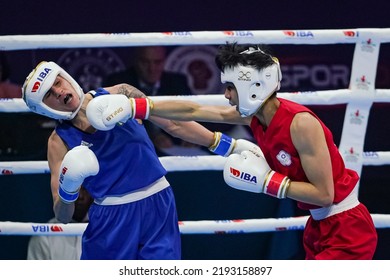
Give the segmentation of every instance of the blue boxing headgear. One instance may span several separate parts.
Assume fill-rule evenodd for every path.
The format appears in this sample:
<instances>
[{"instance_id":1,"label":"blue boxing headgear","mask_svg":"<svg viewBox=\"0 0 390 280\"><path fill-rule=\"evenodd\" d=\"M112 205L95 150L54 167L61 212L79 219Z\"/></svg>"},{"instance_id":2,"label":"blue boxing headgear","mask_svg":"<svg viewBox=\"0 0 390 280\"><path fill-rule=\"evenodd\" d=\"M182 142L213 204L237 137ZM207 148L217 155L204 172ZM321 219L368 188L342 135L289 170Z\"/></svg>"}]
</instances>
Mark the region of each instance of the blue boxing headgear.
<instances>
[{"instance_id":1,"label":"blue boxing headgear","mask_svg":"<svg viewBox=\"0 0 390 280\"><path fill-rule=\"evenodd\" d=\"M221 82L224 83L229 82L233 83L237 91L238 97L238 110L242 117L250 116L256 113L270 96L276 91L280 89L280 83L282 76L279 63L277 57L272 57L274 64L265 68L258 70L251 66L238 65L232 68L225 68L223 73L221 71ZM258 51L263 52L260 50L250 50L241 53L250 53Z\"/></svg>"},{"instance_id":2,"label":"blue boxing headgear","mask_svg":"<svg viewBox=\"0 0 390 280\"><path fill-rule=\"evenodd\" d=\"M68 120L73 119L81 107L85 96L83 91L76 81L63 69L60 66L53 62L42 61L27 77L22 88L23 99L31 111L55 119L62 120ZM53 85L58 74L59 75L69 82L75 90L80 99L80 104L77 109L72 112L61 111L52 109L43 102L43 98Z\"/></svg>"}]
</instances>

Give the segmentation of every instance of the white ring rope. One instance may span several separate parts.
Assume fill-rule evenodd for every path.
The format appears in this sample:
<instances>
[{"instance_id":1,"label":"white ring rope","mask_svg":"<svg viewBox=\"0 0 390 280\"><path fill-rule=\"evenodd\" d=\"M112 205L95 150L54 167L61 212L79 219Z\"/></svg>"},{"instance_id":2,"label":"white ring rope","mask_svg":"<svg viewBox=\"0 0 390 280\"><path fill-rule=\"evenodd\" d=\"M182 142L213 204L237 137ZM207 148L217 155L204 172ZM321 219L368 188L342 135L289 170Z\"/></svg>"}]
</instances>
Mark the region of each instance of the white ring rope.
<instances>
[{"instance_id":1,"label":"white ring rope","mask_svg":"<svg viewBox=\"0 0 390 280\"><path fill-rule=\"evenodd\" d=\"M228 41L234 41L240 44L246 43L316 45L321 44L355 44L355 50L349 89L286 93L281 93L277 95L304 105L326 105L347 104L346 116L353 114L357 108L368 114L371 103L378 102L386 103L390 102L390 89L375 89L375 81L380 43L390 43L390 28L366 28L364 29L304 30L248 31L204 31L182 32L86 34L22 35L0 36L0 50L46 49L55 48L120 47L155 45L184 45L223 44ZM308 216L283 218L201 221L180 221L179 225L181 233L188 234L245 233L290 230L300 230L304 228ZM352 147L358 152L349 157L349 163L357 172L362 165L383 165L390 164L390 151L363 152L362 149L366 127L366 122L361 126L362 130L358 136L353 138L349 135L353 126L344 119L344 124L341 147L345 152ZM81 235L87 224L50 224L7 222L0 222L0 235ZM160 157L161 162L168 172L181 171L222 170L226 159L221 156L210 156L180 157ZM0 162L0 174L26 174L49 173L48 161L22 161L18 162ZM229 105L221 94L211 94L202 96L156 96L152 99L179 99L192 100L202 104ZM30 112L23 100L19 99L0 99L0 112ZM390 215L382 214L371 214L373 218L376 228L390 228ZM362 77L369 82L360 81ZM362 104L366 105L362 108L358 107Z\"/></svg>"},{"instance_id":2,"label":"white ring rope","mask_svg":"<svg viewBox=\"0 0 390 280\"><path fill-rule=\"evenodd\" d=\"M390 103L390 89L377 89L373 95L369 95L357 94L357 93L347 89L340 89L338 90L314 91L308 91L289 93L290 92L282 93L284 92L278 93L278 96L305 105L331 105L346 104L350 102L352 98L357 101L367 102ZM188 95L166 96L151 96L150 98L154 100L171 100L175 99L180 100L189 100L206 105L229 105L228 101L220 94L211 94L207 95ZM31 112L22 99L23 98L0 98L0 112L11 113L18 113Z\"/></svg>"},{"instance_id":3,"label":"white ring rope","mask_svg":"<svg viewBox=\"0 0 390 280\"><path fill-rule=\"evenodd\" d=\"M271 232L280 231L303 230L309 216L302 216L300 217L278 218L227 220L211 220L189 221L179 221L179 227L181 234L227 234L250 233ZM41 223L6 222L0 222L0 235L46 235L59 236L82 235L88 223L53 224ZM388 228L390 223L390 215L382 214L371 214L376 228Z\"/></svg>"},{"instance_id":4,"label":"white ring rope","mask_svg":"<svg viewBox=\"0 0 390 280\"><path fill-rule=\"evenodd\" d=\"M192 45L215 44L223 44L227 41L236 41L241 44L246 43L283 44L353 44L358 42L360 33L373 33L378 38L379 42L386 43L390 43L390 28L368 28L364 29L305 30L262 30L258 31L254 30L234 31L197 31L141 33L107 33L85 34L63 34L41 35L10 35L0 36L0 50L17 50L34 49L67 48L108 47L142 46L151 45Z\"/></svg>"},{"instance_id":5,"label":"white ring rope","mask_svg":"<svg viewBox=\"0 0 390 280\"><path fill-rule=\"evenodd\" d=\"M160 160L165 169L169 172L184 171L208 171L206 170L222 171L223 169L226 158L216 155L211 155L209 156L168 156L160 157ZM49 167L47 161L4 161L0 163L0 175L5 175L40 174L50 173ZM367 152L363 154L363 164L367 166L377 166L390 164L390 152Z\"/></svg>"}]
</instances>

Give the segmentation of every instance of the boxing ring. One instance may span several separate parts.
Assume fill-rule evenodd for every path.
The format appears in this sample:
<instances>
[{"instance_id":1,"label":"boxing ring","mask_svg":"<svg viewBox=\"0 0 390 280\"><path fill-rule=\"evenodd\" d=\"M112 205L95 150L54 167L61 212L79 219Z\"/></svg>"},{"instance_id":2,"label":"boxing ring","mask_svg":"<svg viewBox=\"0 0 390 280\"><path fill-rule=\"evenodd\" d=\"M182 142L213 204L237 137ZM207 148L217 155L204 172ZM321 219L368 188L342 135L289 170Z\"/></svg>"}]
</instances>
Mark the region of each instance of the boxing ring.
<instances>
[{"instance_id":1,"label":"boxing ring","mask_svg":"<svg viewBox=\"0 0 390 280\"><path fill-rule=\"evenodd\" d=\"M7 36L0 36L0 50L20 50L57 48L124 47L154 45L205 45L222 44L226 42L274 44L314 45L329 44L355 44L349 88L345 89L303 92L280 92L278 96L306 105L331 105L346 104L346 108L339 149L345 161L346 166L357 171L360 176L363 166L375 166L390 165L390 151L363 151L364 143L370 109L373 103L390 103L390 89L375 89L375 82L381 43L390 43L390 28L382 29L297 30L255 31L214 31L102 34L25 35ZM301 217L253 219L179 221L179 227L182 234L246 233L300 230L304 228L308 216ZM81 235L86 228L87 224L53 224L0 221L0 235ZM172 156L160 157L161 162L168 172L192 171L222 171L226 159L220 156L211 155L209 156ZM0 163L0 174L10 176L22 174L40 174L49 173L48 163L44 161L9 161ZM199 103L206 104L229 105L227 100L220 94L176 96L154 96L153 100L172 99L192 100ZM22 99L0 99L0 112L30 112ZM390 228L390 214L371 214L376 228Z\"/></svg>"}]
</instances>

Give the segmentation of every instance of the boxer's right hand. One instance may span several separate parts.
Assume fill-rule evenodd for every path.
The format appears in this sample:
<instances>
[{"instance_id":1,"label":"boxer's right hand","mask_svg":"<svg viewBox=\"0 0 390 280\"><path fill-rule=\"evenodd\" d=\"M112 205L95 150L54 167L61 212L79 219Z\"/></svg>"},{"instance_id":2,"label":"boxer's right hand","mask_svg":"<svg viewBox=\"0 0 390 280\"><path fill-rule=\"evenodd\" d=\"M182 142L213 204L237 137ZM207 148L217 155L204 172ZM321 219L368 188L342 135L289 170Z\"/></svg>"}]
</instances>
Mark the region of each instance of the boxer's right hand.
<instances>
[{"instance_id":1,"label":"boxer's right hand","mask_svg":"<svg viewBox=\"0 0 390 280\"><path fill-rule=\"evenodd\" d=\"M99 172L99 164L94 152L90 150L87 146L77 146L72 149L66 153L61 165L59 175L59 187L58 192L59 196L63 202L67 203L71 203L77 200L79 194L79 190L85 178L90 176L95 175Z\"/></svg>"}]
</instances>

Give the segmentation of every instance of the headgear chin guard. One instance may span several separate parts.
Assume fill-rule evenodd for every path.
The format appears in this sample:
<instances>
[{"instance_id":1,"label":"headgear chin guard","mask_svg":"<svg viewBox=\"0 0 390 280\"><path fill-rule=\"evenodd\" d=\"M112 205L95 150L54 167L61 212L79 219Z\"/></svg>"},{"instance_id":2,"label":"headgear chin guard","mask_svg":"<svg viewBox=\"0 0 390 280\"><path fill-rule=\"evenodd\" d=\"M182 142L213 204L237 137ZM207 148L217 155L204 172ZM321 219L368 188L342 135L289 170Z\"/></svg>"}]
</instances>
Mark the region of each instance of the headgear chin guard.
<instances>
[{"instance_id":1,"label":"headgear chin guard","mask_svg":"<svg viewBox=\"0 0 390 280\"><path fill-rule=\"evenodd\" d=\"M237 91L238 97L238 110L243 118L255 114L269 97L276 91L280 89L280 82L282 77L279 63L276 57L272 57L275 63L267 67L260 70L250 67L239 65L232 68L226 68L221 74L221 82L224 83L229 82L233 83Z\"/></svg>"},{"instance_id":2,"label":"headgear chin guard","mask_svg":"<svg viewBox=\"0 0 390 280\"><path fill-rule=\"evenodd\" d=\"M72 120L74 117L80 109L84 99L84 92L78 84L65 70L55 63L53 62L42 61L27 77L22 88L23 99L31 111L54 119L63 120ZM43 98L50 89L54 83L56 78L59 75L69 82L77 93L80 99L80 103L77 109L71 112L56 110L52 109L43 102Z\"/></svg>"}]
</instances>

